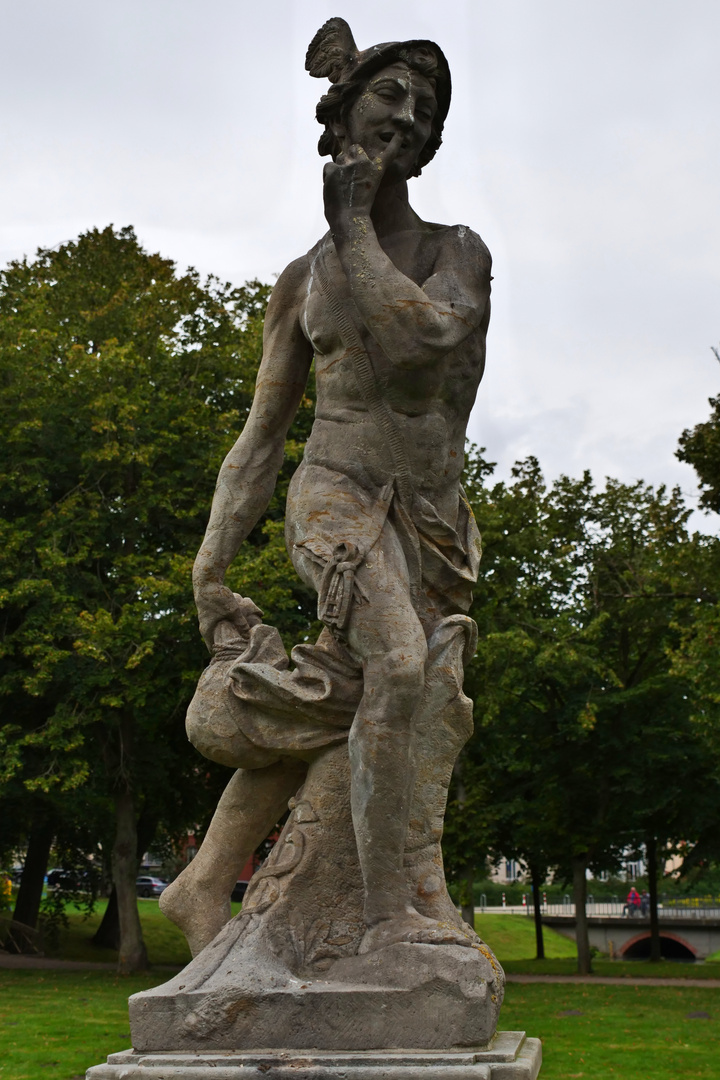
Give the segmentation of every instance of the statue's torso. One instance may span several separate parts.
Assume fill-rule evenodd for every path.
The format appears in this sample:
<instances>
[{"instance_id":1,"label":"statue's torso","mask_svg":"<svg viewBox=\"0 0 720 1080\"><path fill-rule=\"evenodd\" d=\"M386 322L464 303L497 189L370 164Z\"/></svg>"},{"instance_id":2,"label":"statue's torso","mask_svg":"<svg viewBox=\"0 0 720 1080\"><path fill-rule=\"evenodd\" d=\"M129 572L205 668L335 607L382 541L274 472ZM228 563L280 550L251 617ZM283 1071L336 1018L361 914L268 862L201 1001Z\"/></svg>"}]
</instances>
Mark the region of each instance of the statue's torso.
<instances>
[{"instance_id":1,"label":"statue's torso","mask_svg":"<svg viewBox=\"0 0 720 1080\"><path fill-rule=\"evenodd\" d=\"M357 313L354 321L368 349L383 396L390 405L403 432L414 486L452 522L457 507L457 487L462 469L466 427L484 365L487 319L457 347L432 363L413 365L411 353L404 367L392 363L365 330ZM314 260L321 256L338 296L347 304L350 299L349 286L328 236L309 253L306 297L300 316L301 326L314 351L317 397L316 420L306 448L305 458L344 472L349 462L355 473L360 465L370 484L382 486L391 475L392 467L387 447L359 391L351 357L347 355L335 321L321 289ZM381 245L399 270L419 285L431 277L444 241L453 230L428 225L422 230L402 233Z\"/></svg>"}]
</instances>

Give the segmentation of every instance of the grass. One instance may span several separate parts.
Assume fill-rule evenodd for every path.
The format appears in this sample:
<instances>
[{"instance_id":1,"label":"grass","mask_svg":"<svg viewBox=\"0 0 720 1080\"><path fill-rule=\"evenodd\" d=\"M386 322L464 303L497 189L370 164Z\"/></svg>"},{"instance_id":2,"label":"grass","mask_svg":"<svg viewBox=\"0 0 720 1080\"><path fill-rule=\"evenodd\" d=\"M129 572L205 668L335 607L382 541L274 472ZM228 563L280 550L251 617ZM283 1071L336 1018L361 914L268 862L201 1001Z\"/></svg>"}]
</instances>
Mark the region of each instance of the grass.
<instances>
[{"instance_id":1,"label":"grass","mask_svg":"<svg viewBox=\"0 0 720 1080\"><path fill-rule=\"evenodd\" d=\"M81 1080L90 1065L103 1062L110 1053L131 1046L126 998L131 994L167 980L167 972L121 977L106 971L78 972L54 971L0 970L0 1026L3 1049L0 1067L1 1080Z\"/></svg>"},{"instance_id":2,"label":"grass","mask_svg":"<svg viewBox=\"0 0 720 1080\"><path fill-rule=\"evenodd\" d=\"M503 965L508 961L523 960L536 954L535 931L533 920L524 916L482 914L475 917L476 930L491 947ZM575 944L556 931L544 927L544 939L546 956L550 959L576 958Z\"/></svg>"},{"instance_id":3,"label":"grass","mask_svg":"<svg viewBox=\"0 0 720 1080\"><path fill-rule=\"evenodd\" d=\"M681 1076L714 1079L720 1050L720 989L684 986L680 978L674 987L543 984L508 984L500 1022L501 1028L523 1030L542 1039L544 1062L540 1080L632 1076L671 1080ZM87 972L0 970L0 1029L3 1035L0 1080L82 1080L87 1067L104 1061L108 1054L130 1046L126 999L132 993L167 980L168 971L157 970L125 978L105 970ZM534 961L534 925L526 917L478 915L476 928L494 949L508 972L574 975L576 965L574 943L551 930L545 929L546 961ZM138 901L151 963L179 967L190 958L183 937L160 913L157 900ZM596 974L720 977L720 964L634 963L613 962L599 958L594 963ZM100 908L89 921L78 912L70 912L71 926L62 936L60 955L68 959L114 961L115 952L95 949L89 942L103 912ZM704 1013L710 1018L688 1016L692 1013Z\"/></svg>"},{"instance_id":4,"label":"grass","mask_svg":"<svg viewBox=\"0 0 720 1080\"><path fill-rule=\"evenodd\" d=\"M500 1019L501 1029L526 1030L528 1035L542 1038L543 1064L539 1080L565 1080L582 1077L586 1080L629 1077L676 1080L681 1076L717 1080L720 1049L720 990L679 986L675 988L540 984L525 985L509 984ZM710 1018L690 1017L691 1013L705 1013Z\"/></svg>"},{"instance_id":5,"label":"grass","mask_svg":"<svg viewBox=\"0 0 720 1080\"><path fill-rule=\"evenodd\" d=\"M595 957L592 962L593 975L629 978L672 978L681 982L685 979L696 979L715 980L720 979L720 963L686 963L674 961L662 961L652 964L648 961L612 961L604 957ZM577 972L577 959L547 959L540 961L533 959L504 960L500 957L505 973L514 974L574 976Z\"/></svg>"},{"instance_id":6,"label":"grass","mask_svg":"<svg viewBox=\"0 0 720 1080\"><path fill-rule=\"evenodd\" d=\"M544 1062L540 1080L565 1080L569 1078L650 1077L654 1080L676 1080L680 1076L715 1079L720 1048L720 990L679 986L675 988L575 985L509 984L500 1020L502 1029L523 1030L543 1041ZM104 1061L108 1054L130 1046L127 1012L127 995L162 982L166 972L121 978L107 972L5 971L0 971L0 1029L4 1034L0 1074L3 1080L81 1080L87 1067ZM708 1013L709 1019L688 1017L688 1013Z\"/></svg>"},{"instance_id":7,"label":"grass","mask_svg":"<svg viewBox=\"0 0 720 1080\"><path fill-rule=\"evenodd\" d=\"M140 918L150 963L154 965L184 967L191 958L185 937L180 930L163 915L155 899L138 899ZM90 942L100 922L106 906L106 900L98 903L92 916L85 918L79 910L71 907L67 911L70 923L69 928L60 932L59 947L50 954L64 959L88 962L113 962L117 960L116 950L98 948ZM242 906L238 903L232 903L232 911L235 915Z\"/></svg>"}]
</instances>

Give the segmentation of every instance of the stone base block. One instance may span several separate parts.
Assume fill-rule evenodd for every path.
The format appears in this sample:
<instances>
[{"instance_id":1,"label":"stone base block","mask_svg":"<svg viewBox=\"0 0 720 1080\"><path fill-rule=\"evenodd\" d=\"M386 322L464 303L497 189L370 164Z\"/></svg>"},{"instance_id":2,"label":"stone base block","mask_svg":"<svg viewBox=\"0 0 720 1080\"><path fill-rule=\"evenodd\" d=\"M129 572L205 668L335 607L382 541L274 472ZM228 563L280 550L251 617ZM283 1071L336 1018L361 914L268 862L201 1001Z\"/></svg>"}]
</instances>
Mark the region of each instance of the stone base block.
<instances>
[{"instance_id":1,"label":"stone base block","mask_svg":"<svg viewBox=\"0 0 720 1080\"><path fill-rule=\"evenodd\" d=\"M354 1051L348 1052L271 1050L210 1052L145 1053L131 1050L111 1055L107 1063L88 1069L87 1080L536 1080L541 1066L541 1045L538 1039L526 1038L525 1032L498 1032L487 1046L460 1051Z\"/></svg>"},{"instance_id":2,"label":"stone base block","mask_svg":"<svg viewBox=\"0 0 720 1080\"><path fill-rule=\"evenodd\" d=\"M255 953L250 942L234 961L233 954L225 955L222 935L171 982L131 996L129 1004L132 1042L137 1052L249 1051L259 1046L280 1046L289 1051L329 1051L404 1050L408 1045L418 1050L452 1051L487 1045L495 1030L502 1000L503 974L490 950L480 942L476 947L398 943L378 951L336 961L323 977L299 979L280 967L268 952Z\"/></svg>"}]
</instances>

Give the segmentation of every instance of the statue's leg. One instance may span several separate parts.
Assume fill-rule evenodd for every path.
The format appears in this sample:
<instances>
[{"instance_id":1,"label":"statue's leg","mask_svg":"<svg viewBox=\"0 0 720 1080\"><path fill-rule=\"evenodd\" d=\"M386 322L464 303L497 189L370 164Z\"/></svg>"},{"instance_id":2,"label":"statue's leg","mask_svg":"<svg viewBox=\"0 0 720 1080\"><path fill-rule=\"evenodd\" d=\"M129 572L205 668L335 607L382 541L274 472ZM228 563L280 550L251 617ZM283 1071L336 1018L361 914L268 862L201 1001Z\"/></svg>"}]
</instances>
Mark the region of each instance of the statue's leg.
<instances>
[{"instance_id":1,"label":"statue's leg","mask_svg":"<svg viewBox=\"0 0 720 1080\"><path fill-rule=\"evenodd\" d=\"M307 770L306 763L283 760L265 767L251 770L238 769L231 778L218 804L205 837L196 856L160 897L159 904L164 914L179 926L187 938L193 957L211 942L231 916L230 895L240 872L257 847L266 837L286 809L289 800L302 784Z\"/></svg>"},{"instance_id":2,"label":"statue's leg","mask_svg":"<svg viewBox=\"0 0 720 1080\"><path fill-rule=\"evenodd\" d=\"M466 929L446 889L441 843L448 790L454 764L460 750L472 733L472 702L463 693L463 660L474 651L476 630L471 619L457 614L443 620L429 635L424 697L414 722L416 771L415 787L412 798L405 863L412 887L413 902L421 913L437 920L452 922Z\"/></svg>"},{"instance_id":3,"label":"statue's leg","mask_svg":"<svg viewBox=\"0 0 720 1080\"><path fill-rule=\"evenodd\" d=\"M425 633L412 604L405 556L392 526L386 521L380 539L356 573L368 602L354 605L346 633L349 649L364 667L364 693L351 728L349 740L352 814L365 890L365 919L368 928L360 950L365 953L399 941L471 944L460 928L422 916L410 902L408 876L404 863L410 803L415 783L415 765L412 752L414 721L423 698L427 652Z\"/></svg>"}]
</instances>

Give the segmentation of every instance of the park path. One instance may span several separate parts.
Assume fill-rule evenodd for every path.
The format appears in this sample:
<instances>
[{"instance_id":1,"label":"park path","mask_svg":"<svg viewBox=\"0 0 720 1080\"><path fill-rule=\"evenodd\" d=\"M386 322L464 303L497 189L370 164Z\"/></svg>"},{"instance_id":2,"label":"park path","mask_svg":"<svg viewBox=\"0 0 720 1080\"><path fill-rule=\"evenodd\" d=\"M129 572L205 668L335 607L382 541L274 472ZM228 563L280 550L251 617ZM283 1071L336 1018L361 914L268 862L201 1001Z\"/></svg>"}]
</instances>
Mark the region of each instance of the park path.
<instances>
[{"instance_id":1,"label":"park path","mask_svg":"<svg viewBox=\"0 0 720 1080\"><path fill-rule=\"evenodd\" d=\"M0 970L22 969L27 970L51 970L84 971L102 970L117 971L117 962L97 962L65 960L47 957L10 954L0 950ZM182 965L152 964L152 970L160 971L177 972L182 969Z\"/></svg>"},{"instance_id":2,"label":"park path","mask_svg":"<svg viewBox=\"0 0 720 1080\"><path fill-rule=\"evenodd\" d=\"M560 983L569 984L649 986L674 987L681 986L696 987L720 988L720 979L704 979L680 977L646 977L557 975L522 974L506 973L506 982L526 984L535 983Z\"/></svg>"},{"instance_id":3,"label":"park path","mask_svg":"<svg viewBox=\"0 0 720 1080\"><path fill-rule=\"evenodd\" d=\"M506 982L521 984L544 983L607 985L655 986L674 987L681 986L707 988L720 988L720 979L698 979L679 977L675 978L606 976L550 975L507 973ZM117 964L113 962L92 962L64 960L45 957L14 955L0 951L0 969L89 971L94 970L117 970ZM179 966L161 965L153 965L155 970L179 971Z\"/></svg>"},{"instance_id":4,"label":"park path","mask_svg":"<svg viewBox=\"0 0 720 1080\"><path fill-rule=\"evenodd\" d=\"M31 956L10 954L0 950L0 969L19 969L30 970L34 969L79 971L84 970L113 970L117 968L117 962L90 962L63 960L39 956Z\"/></svg>"}]
</instances>

